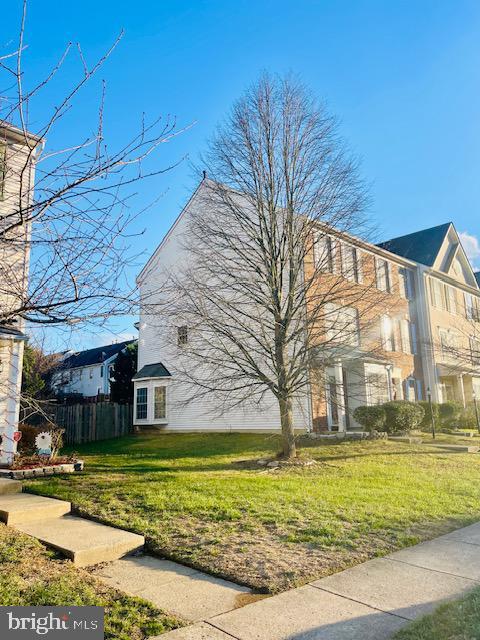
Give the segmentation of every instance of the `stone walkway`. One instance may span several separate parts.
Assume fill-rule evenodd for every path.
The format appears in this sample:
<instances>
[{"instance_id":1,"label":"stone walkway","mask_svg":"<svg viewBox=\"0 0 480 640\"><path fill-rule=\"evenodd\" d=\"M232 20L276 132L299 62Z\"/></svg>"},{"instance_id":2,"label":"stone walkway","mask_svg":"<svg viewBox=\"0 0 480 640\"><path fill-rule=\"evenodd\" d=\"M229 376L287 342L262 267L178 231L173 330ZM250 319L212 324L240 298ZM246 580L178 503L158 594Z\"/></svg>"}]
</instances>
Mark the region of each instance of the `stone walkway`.
<instances>
[{"instance_id":1,"label":"stone walkway","mask_svg":"<svg viewBox=\"0 0 480 640\"><path fill-rule=\"evenodd\" d=\"M159 640L385 640L410 621L431 611L443 601L459 597L480 582L480 522L446 535L365 563L301 587L198 622L194 625L158 636Z\"/></svg>"}]
</instances>

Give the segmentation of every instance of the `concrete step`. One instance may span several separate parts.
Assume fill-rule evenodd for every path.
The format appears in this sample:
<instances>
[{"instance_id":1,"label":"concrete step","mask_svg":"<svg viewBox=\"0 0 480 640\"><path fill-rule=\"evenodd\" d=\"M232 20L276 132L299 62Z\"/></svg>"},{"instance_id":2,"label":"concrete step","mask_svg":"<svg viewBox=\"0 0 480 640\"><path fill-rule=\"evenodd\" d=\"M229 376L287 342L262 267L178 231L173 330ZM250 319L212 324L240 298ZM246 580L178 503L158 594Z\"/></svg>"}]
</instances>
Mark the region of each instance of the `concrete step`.
<instances>
[{"instance_id":1,"label":"concrete step","mask_svg":"<svg viewBox=\"0 0 480 640\"><path fill-rule=\"evenodd\" d=\"M60 518L52 518L39 521L15 525L15 528L38 539L46 545L59 551L73 562L76 566L87 566L114 560L134 551L143 548L144 542L143 536L74 516L65 516Z\"/></svg>"},{"instance_id":2,"label":"concrete step","mask_svg":"<svg viewBox=\"0 0 480 640\"><path fill-rule=\"evenodd\" d=\"M20 481L6 478L0 478L0 495L13 494L22 493L22 484Z\"/></svg>"},{"instance_id":3,"label":"concrete step","mask_svg":"<svg viewBox=\"0 0 480 640\"><path fill-rule=\"evenodd\" d=\"M27 523L34 521L53 518L63 516L71 511L71 506L70 502L63 501L36 495L24 493L16 493L0 495L0 520L9 525Z\"/></svg>"}]
</instances>

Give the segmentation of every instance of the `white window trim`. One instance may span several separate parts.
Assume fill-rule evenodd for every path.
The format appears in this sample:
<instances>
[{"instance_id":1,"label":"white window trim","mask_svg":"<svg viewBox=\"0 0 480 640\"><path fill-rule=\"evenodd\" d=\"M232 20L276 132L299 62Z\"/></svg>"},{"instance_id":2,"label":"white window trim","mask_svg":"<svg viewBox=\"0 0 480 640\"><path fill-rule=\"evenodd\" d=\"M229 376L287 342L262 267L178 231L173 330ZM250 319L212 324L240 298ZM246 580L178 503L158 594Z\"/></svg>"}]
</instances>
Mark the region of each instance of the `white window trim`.
<instances>
[{"instance_id":1,"label":"white window trim","mask_svg":"<svg viewBox=\"0 0 480 640\"><path fill-rule=\"evenodd\" d=\"M153 383L152 388L152 424L164 424L168 423L169 407L169 399L168 386L164 383ZM161 418L155 418L155 388L165 388L165 416Z\"/></svg>"}]
</instances>

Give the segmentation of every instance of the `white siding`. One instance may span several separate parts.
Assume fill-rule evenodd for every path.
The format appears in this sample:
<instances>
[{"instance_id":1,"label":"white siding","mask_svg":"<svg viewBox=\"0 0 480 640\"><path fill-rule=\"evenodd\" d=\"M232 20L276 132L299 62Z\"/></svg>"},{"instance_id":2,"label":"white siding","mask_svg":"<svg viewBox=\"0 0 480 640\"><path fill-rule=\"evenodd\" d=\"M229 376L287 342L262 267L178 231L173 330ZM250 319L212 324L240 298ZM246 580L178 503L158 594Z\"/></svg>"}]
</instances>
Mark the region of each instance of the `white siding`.
<instances>
[{"instance_id":1,"label":"white siding","mask_svg":"<svg viewBox=\"0 0 480 640\"><path fill-rule=\"evenodd\" d=\"M185 382L175 381L175 362L178 357L176 338L171 329L158 317L149 315L143 310L140 315L138 357L138 370L145 365L162 362L172 375L167 394L168 430L183 431L191 430L220 431L280 430L280 413L274 397L271 393L260 405L245 404L226 411L220 416L220 403L211 396L187 402L191 395L191 389ZM200 205L200 187L189 203L141 274L138 281L141 301L151 304L160 300L160 295L154 292L159 290L166 273L185 263L186 252L183 247L182 236L185 232L188 212L194 207ZM297 429L310 429L309 401L305 396L294 409L294 424ZM136 424L153 424L151 406L153 393L149 391L149 417L147 421L135 421ZM153 383L135 381L135 388L146 386L151 387ZM155 380L159 385L161 380Z\"/></svg>"}]
</instances>

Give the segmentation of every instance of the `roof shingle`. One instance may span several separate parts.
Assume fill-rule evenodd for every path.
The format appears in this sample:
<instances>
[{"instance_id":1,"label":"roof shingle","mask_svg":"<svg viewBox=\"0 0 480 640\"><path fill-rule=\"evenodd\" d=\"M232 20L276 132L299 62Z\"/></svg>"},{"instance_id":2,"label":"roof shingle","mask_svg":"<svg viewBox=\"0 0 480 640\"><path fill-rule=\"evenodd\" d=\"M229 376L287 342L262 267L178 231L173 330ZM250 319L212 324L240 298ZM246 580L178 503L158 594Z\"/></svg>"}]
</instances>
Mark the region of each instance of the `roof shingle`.
<instances>
[{"instance_id":1,"label":"roof shingle","mask_svg":"<svg viewBox=\"0 0 480 640\"><path fill-rule=\"evenodd\" d=\"M381 248L413 261L432 267L434 263L445 237L450 227L451 222L388 240L377 245Z\"/></svg>"},{"instance_id":2,"label":"roof shingle","mask_svg":"<svg viewBox=\"0 0 480 640\"><path fill-rule=\"evenodd\" d=\"M160 362L159 363L149 364L144 366L133 376L132 380L148 378L153 378L170 377L171 375L167 368Z\"/></svg>"},{"instance_id":3,"label":"roof shingle","mask_svg":"<svg viewBox=\"0 0 480 640\"><path fill-rule=\"evenodd\" d=\"M61 364L62 369L68 369L82 367L101 363L122 351L127 346L136 340L129 340L109 345L98 347L75 353L65 358Z\"/></svg>"}]
</instances>

